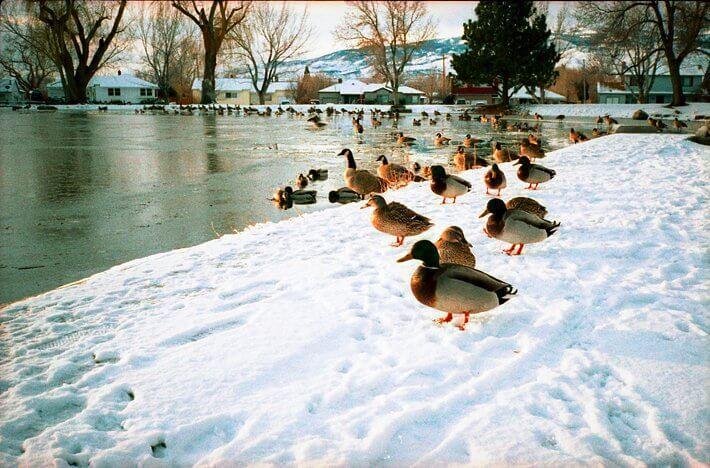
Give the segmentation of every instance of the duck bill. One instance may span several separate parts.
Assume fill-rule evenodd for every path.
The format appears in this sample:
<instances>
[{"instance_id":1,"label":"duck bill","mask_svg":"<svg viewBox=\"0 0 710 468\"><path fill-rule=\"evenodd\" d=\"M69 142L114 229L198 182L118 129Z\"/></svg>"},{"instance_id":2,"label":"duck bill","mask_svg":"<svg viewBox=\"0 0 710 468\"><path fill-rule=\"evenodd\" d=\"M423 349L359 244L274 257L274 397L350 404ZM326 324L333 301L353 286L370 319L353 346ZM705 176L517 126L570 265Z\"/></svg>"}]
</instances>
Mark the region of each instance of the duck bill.
<instances>
[{"instance_id":1,"label":"duck bill","mask_svg":"<svg viewBox=\"0 0 710 468\"><path fill-rule=\"evenodd\" d=\"M404 256L398 259L397 262L400 263L408 261L413 259L413 257L411 253L409 253Z\"/></svg>"},{"instance_id":2,"label":"duck bill","mask_svg":"<svg viewBox=\"0 0 710 468\"><path fill-rule=\"evenodd\" d=\"M483 211L478 217L479 218L481 218L485 216L490 213L487 209Z\"/></svg>"}]
</instances>

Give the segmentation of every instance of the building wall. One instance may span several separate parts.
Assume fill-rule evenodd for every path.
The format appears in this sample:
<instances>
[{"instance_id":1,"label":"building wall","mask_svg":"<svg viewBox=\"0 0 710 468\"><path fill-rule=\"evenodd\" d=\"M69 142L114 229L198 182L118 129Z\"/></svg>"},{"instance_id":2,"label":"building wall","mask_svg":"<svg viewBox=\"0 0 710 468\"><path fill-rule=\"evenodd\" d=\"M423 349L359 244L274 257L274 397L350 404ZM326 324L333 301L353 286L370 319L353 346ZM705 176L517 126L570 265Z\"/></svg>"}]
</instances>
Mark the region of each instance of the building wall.
<instances>
[{"instance_id":1,"label":"building wall","mask_svg":"<svg viewBox=\"0 0 710 468\"><path fill-rule=\"evenodd\" d=\"M458 103L463 100L465 104L469 105L478 104L476 103L494 104L494 96L487 94L474 94L476 95L468 94L456 94L453 102Z\"/></svg>"},{"instance_id":2,"label":"building wall","mask_svg":"<svg viewBox=\"0 0 710 468\"><path fill-rule=\"evenodd\" d=\"M385 89L381 89L374 92L364 92L364 104L388 104L392 102L392 93ZM400 93L400 100L406 97Z\"/></svg>"},{"instance_id":3,"label":"building wall","mask_svg":"<svg viewBox=\"0 0 710 468\"><path fill-rule=\"evenodd\" d=\"M96 86L87 88L88 101L92 102L101 103L106 103L114 101L118 101L126 103L140 103L144 101L154 100L156 97L155 95L157 90L153 88L151 96L141 96L140 88L120 88L120 96L113 96L109 95L109 88Z\"/></svg>"}]
</instances>

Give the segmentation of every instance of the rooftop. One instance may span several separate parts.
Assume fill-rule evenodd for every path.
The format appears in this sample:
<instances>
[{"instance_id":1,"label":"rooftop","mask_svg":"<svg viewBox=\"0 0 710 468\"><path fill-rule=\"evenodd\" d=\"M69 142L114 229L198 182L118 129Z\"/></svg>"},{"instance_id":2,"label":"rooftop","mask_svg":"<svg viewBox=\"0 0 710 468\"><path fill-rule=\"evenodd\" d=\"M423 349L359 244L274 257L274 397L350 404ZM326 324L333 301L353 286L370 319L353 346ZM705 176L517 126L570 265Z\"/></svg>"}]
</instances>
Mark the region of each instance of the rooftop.
<instances>
[{"instance_id":1,"label":"rooftop","mask_svg":"<svg viewBox=\"0 0 710 468\"><path fill-rule=\"evenodd\" d=\"M215 81L215 91L242 91L253 90L252 80L246 78L217 78ZM267 92L284 91L288 90L293 85L292 82L281 81L277 82L272 82L268 87ZM198 78L194 81L192 88L194 90L201 90L202 86L202 79Z\"/></svg>"},{"instance_id":2,"label":"rooftop","mask_svg":"<svg viewBox=\"0 0 710 468\"><path fill-rule=\"evenodd\" d=\"M89 83L89 87L123 88L149 88L158 89L158 86L154 84L139 78L133 75L122 74L120 75L94 76ZM60 79L47 85L48 88L62 88L62 83Z\"/></svg>"},{"instance_id":3,"label":"rooftop","mask_svg":"<svg viewBox=\"0 0 710 468\"><path fill-rule=\"evenodd\" d=\"M367 92L375 92L381 89L392 91L392 88L385 83L372 83L368 84L357 80L346 80L341 83L337 83L328 87L322 89L318 92L324 92L339 93L342 95L361 95ZM398 87L398 92L404 94L425 94L421 91L404 85Z\"/></svg>"}]
</instances>

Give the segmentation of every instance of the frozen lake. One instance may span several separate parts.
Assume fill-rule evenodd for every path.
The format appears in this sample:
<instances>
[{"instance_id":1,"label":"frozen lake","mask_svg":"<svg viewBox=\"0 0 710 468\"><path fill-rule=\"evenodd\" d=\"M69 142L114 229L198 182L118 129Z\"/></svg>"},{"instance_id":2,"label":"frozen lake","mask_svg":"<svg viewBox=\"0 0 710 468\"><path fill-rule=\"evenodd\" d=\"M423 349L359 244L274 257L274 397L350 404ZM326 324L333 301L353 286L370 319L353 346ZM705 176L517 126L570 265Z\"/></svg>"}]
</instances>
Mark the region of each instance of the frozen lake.
<instances>
[{"instance_id":1,"label":"frozen lake","mask_svg":"<svg viewBox=\"0 0 710 468\"><path fill-rule=\"evenodd\" d=\"M494 139L512 143L522 137L523 133L494 133L489 124L440 119L437 125L412 126L412 114L401 117L398 127L421 142L410 148L399 148L393 143L394 122L385 120L382 127L372 128L367 112L364 119L365 133L360 139L353 134L350 115L323 117L329 125L320 131L309 130L306 120L283 115L279 117L195 115L191 116L85 112L23 113L0 108L1 141L0 172L0 304L33 295L85 277L131 259L204 242L222 233L267 220L276 221L307 211L328 208L327 191L342 186L343 159L335 155L344 147L350 147L363 167L375 168L374 158L384 153L394 162L447 163L455 148L433 146L432 137L437 130L457 140L469 133L487 140ZM319 204L283 211L278 210L266 199L277 187L292 183L297 174L316 167L330 169L330 180L314 185L319 191ZM579 117L562 122L543 123L542 136L548 150L567 145L567 131L571 125L589 131L594 125L592 119ZM490 154L485 146L481 153Z\"/></svg>"}]
</instances>

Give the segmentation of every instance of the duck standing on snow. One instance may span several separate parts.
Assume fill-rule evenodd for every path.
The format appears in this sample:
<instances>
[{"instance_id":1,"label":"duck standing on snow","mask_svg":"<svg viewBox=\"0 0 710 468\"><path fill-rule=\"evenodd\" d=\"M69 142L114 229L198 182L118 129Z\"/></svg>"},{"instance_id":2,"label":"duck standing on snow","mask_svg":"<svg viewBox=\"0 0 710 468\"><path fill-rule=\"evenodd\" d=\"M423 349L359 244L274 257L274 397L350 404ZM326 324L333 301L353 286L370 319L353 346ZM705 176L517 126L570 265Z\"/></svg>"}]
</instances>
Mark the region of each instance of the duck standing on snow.
<instances>
[{"instance_id":1,"label":"duck standing on snow","mask_svg":"<svg viewBox=\"0 0 710 468\"><path fill-rule=\"evenodd\" d=\"M402 245L405 237L414 236L418 235L426 231L433 225L429 218L422 216L405 206L397 202L387 203L384 198L378 195L373 195L362 209L373 205L375 208L371 217L372 225L381 232L396 236L396 242L392 245L397 247Z\"/></svg>"},{"instance_id":2,"label":"duck standing on snow","mask_svg":"<svg viewBox=\"0 0 710 468\"><path fill-rule=\"evenodd\" d=\"M428 240L422 240L415 243L409 253L396 261L403 262L415 259L423 262L414 272L410 281L410 287L416 299L422 304L446 313L445 317L436 319L435 322L441 324L451 322L454 314L464 314L464 322L457 327L464 330L469 319L469 315L489 311L505 303L517 292L513 286L476 269L461 265L446 263L440 263L440 257L435 245Z\"/></svg>"},{"instance_id":3,"label":"duck standing on snow","mask_svg":"<svg viewBox=\"0 0 710 468\"><path fill-rule=\"evenodd\" d=\"M555 233L561 223L549 221L521 210L509 210L501 199L495 198L488 201L486 209L480 214L479 218L489 215L484 232L490 237L512 244L510 248L504 252L509 255L520 255L525 244L536 243L543 241ZM517 253L513 253L517 244L519 247Z\"/></svg>"},{"instance_id":4,"label":"duck standing on snow","mask_svg":"<svg viewBox=\"0 0 710 468\"><path fill-rule=\"evenodd\" d=\"M539 184L546 182L555 177L556 173L555 171L538 164L532 164L527 156L523 156L512 165L521 165L517 172L518 178L522 181L530 184L528 189L536 190Z\"/></svg>"},{"instance_id":5,"label":"duck standing on snow","mask_svg":"<svg viewBox=\"0 0 710 468\"><path fill-rule=\"evenodd\" d=\"M343 187L336 190L329 192L328 198L331 203L336 203L345 204L361 200L360 195L356 192L348 187Z\"/></svg>"},{"instance_id":6,"label":"duck standing on snow","mask_svg":"<svg viewBox=\"0 0 710 468\"><path fill-rule=\"evenodd\" d=\"M484 180L486 187L486 194L491 195L488 190L498 190L497 196L499 196L502 189L506 188L507 184L505 174L499 169L498 165L494 163L484 176Z\"/></svg>"},{"instance_id":7,"label":"duck standing on snow","mask_svg":"<svg viewBox=\"0 0 710 468\"><path fill-rule=\"evenodd\" d=\"M411 181L416 181L420 182L424 180L422 177L416 175L403 166L393 163L389 163L387 158L384 154L377 157L376 161L381 163L378 169L378 176L387 181L392 186L405 185Z\"/></svg>"},{"instance_id":8,"label":"duck standing on snow","mask_svg":"<svg viewBox=\"0 0 710 468\"><path fill-rule=\"evenodd\" d=\"M461 228L457 226L450 226L444 230L435 244L438 250L441 263L451 263L466 266L470 268L475 268L476 263L476 259L471 250L472 245L467 241Z\"/></svg>"},{"instance_id":9,"label":"duck standing on snow","mask_svg":"<svg viewBox=\"0 0 710 468\"><path fill-rule=\"evenodd\" d=\"M345 148L338 155L345 156L347 161L347 166L344 175L345 182L347 186L359 194L364 200L364 196L373 193L382 193L387 189L388 183L383 179L378 177L366 170L358 170L351 150Z\"/></svg>"},{"instance_id":10,"label":"duck standing on snow","mask_svg":"<svg viewBox=\"0 0 710 468\"><path fill-rule=\"evenodd\" d=\"M463 178L453 175L446 174L445 169L439 165L431 166L431 177L432 181L430 186L433 193L442 197L442 204L446 204L446 198L453 198L453 203L456 203L456 198L465 194L471 190L472 184Z\"/></svg>"},{"instance_id":11,"label":"duck standing on snow","mask_svg":"<svg viewBox=\"0 0 710 468\"><path fill-rule=\"evenodd\" d=\"M442 135L441 133L436 133L434 140L435 145L439 146L440 145L448 144L451 139L443 136Z\"/></svg>"},{"instance_id":12,"label":"duck standing on snow","mask_svg":"<svg viewBox=\"0 0 710 468\"><path fill-rule=\"evenodd\" d=\"M506 208L509 210L518 210L525 211L541 218L545 218L548 213L547 209L542 205L536 201L530 198L524 197L514 197L506 202Z\"/></svg>"},{"instance_id":13,"label":"duck standing on snow","mask_svg":"<svg viewBox=\"0 0 710 468\"><path fill-rule=\"evenodd\" d=\"M507 148L502 148L501 142L496 142L493 152L492 157L495 161L495 162L500 163L509 162L519 157Z\"/></svg>"}]
</instances>

